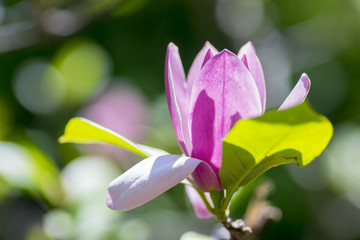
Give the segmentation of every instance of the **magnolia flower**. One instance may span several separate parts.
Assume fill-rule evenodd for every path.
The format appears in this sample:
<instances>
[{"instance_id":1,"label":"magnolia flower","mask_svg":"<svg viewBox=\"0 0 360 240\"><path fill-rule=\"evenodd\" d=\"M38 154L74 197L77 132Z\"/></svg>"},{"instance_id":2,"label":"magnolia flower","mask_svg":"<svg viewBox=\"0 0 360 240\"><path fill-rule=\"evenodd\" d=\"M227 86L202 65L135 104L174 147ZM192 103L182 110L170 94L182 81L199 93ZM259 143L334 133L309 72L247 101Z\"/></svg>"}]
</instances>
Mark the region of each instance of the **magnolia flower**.
<instances>
[{"instance_id":1,"label":"magnolia flower","mask_svg":"<svg viewBox=\"0 0 360 240\"><path fill-rule=\"evenodd\" d=\"M265 113L266 97L266 91L262 67L251 42L244 45L237 55L227 50L218 52L208 41L195 59L190 69L186 80L178 49L173 43L169 44L166 57L165 74L166 90L170 112L178 141L184 153L184 156L158 154L145 159L134 166L110 183L108 190L107 203L109 207L119 210L128 210L139 206L149 201L177 184L186 178L190 179L196 187L204 192L217 191L223 190L219 174L222 161L222 140L238 120L252 118L260 116ZM310 80L304 73L294 88L278 110L284 110L300 104L306 98L310 85ZM187 189L188 195L199 218L206 218L211 216L194 190Z\"/></svg>"}]
</instances>

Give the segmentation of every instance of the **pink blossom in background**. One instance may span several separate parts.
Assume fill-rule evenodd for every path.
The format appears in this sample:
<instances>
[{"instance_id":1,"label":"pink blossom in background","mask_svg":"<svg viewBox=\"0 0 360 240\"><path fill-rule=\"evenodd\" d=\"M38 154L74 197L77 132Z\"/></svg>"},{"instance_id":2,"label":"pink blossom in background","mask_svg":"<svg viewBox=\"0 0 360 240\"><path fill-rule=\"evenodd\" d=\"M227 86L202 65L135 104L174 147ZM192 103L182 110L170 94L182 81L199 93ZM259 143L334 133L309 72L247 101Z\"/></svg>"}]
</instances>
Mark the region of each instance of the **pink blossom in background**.
<instances>
[{"instance_id":1,"label":"pink blossom in background","mask_svg":"<svg viewBox=\"0 0 360 240\"><path fill-rule=\"evenodd\" d=\"M125 84L113 83L98 97L92 101L89 105L82 109L80 115L115 131L137 142L144 142L148 134L149 118L149 113L147 101L141 92L134 87ZM123 164L127 165L126 162L134 155L126 151L114 146L97 144L90 147L85 145L86 151L94 154L103 155L116 160Z\"/></svg>"}]
</instances>

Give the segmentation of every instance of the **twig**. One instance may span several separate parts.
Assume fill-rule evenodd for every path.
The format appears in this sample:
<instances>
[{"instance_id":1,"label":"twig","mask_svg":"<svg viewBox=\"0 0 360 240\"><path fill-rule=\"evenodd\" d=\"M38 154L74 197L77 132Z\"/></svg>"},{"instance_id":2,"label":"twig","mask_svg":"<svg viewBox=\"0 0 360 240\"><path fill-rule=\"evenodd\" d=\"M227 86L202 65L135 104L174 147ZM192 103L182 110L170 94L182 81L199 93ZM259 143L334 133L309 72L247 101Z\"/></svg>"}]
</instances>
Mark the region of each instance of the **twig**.
<instances>
[{"instance_id":1,"label":"twig","mask_svg":"<svg viewBox=\"0 0 360 240\"><path fill-rule=\"evenodd\" d=\"M243 239L243 237L248 235L252 233L252 229L248 226L247 226L243 220L239 219L233 222L232 222L230 218L227 218L226 220L222 222L223 226L229 231L231 240L238 240Z\"/></svg>"},{"instance_id":2,"label":"twig","mask_svg":"<svg viewBox=\"0 0 360 240\"><path fill-rule=\"evenodd\" d=\"M259 235L270 222L277 221L281 219L282 213L280 209L272 205L267 199L269 194L274 187L272 183L269 179L264 179L259 185L256 189L254 194L247 208L245 215L244 220L252 229L255 235Z\"/></svg>"},{"instance_id":3,"label":"twig","mask_svg":"<svg viewBox=\"0 0 360 240\"><path fill-rule=\"evenodd\" d=\"M225 228L229 231L230 235L230 240L245 240L256 239L264 229L270 222L276 221L280 219L282 215L282 213L280 209L272 205L267 199L269 194L273 188L273 183L269 180L263 180L256 189L254 194L248 205L247 209L245 213L244 220L240 219L233 221L229 218L221 222Z\"/></svg>"}]
</instances>

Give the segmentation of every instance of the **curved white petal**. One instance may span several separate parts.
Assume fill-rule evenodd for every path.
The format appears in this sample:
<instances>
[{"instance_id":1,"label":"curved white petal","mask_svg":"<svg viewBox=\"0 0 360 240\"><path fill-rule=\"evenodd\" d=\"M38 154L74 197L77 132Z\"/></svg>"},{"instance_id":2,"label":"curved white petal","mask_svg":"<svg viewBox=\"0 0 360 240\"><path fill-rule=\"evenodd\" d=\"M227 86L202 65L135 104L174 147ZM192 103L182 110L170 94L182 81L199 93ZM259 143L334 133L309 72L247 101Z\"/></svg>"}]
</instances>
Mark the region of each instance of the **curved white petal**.
<instances>
[{"instance_id":1,"label":"curved white petal","mask_svg":"<svg viewBox=\"0 0 360 240\"><path fill-rule=\"evenodd\" d=\"M147 158L135 165L110 183L107 194L107 205L111 208L117 210L129 210L137 207L153 199L174 186L190 175L196 168L200 164L207 164L200 160L192 158L174 155L164 155L162 156L155 156Z\"/></svg>"},{"instance_id":2,"label":"curved white petal","mask_svg":"<svg viewBox=\"0 0 360 240\"><path fill-rule=\"evenodd\" d=\"M291 92L280 107L279 106L279 111L288 109L296 106L302 103L306 98L310 89L310 87L311 83L309 78L306 73L303 73L299 80Z\"/></svg>"}]
</instances>

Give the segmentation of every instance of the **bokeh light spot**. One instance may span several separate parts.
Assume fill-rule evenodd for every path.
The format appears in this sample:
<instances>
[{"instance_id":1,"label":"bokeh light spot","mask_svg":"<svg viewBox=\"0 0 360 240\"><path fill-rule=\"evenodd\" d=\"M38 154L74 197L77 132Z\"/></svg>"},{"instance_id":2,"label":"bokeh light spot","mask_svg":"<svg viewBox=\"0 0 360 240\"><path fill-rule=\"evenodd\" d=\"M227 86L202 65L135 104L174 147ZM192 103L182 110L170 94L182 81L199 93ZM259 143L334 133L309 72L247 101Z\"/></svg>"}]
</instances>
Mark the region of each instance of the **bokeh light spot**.
<instances>
[{"instance_id":1,"label":"bokeh light spot","mask_svg":"<svg viewBox=\"0 0 360 240\"><path fill-rule=\"evenodd\" d=\"M20 103L28 110L37 114L49 114L56 110L63 102L65 95L65 87L63 78L60 72L50 65L46 60L38 59L32 59L22 64L17 70L13 84L15 94Z\"/></svg>"},{"instance_id":2,"label":"bokeh light spot","mask_svg":"<svg viewBox=\"0 0 360 240\"><path fill-rule=\"evenodd\" d=\"M70 214L64 211L60 210L53 210L48 212L45 216L44 221L44 226L45 230L48 234L56 239L69 239L73 230L72 228L73 226L73 221Z\"/></svg>"},{"instance_id":3,"label":"bokeh light spot","mask_svg":"<svg viewBox=\"0 0 360 240\"><path fill-rule=\"evenodd\" d=\"M73 160L72 162L65 167L61 174L64 189L67 195L68 201L73 203L82 202L88 202L90 203L95 201L105 202L105 198L106 188L110 182L117 176L118 172L106 159L100 157L92 156L84 156Z\"/></svg>"},{"instance_id":4,"label":"bokeh light spot","mask_svg":"<svg viewBox=\"0 0 360 240\"><path fill-rule=\"evenodd\" d=\"M322 161L324 168L323 167L326 179L333 190L337 193L346 197L351 202L360 209L360 190L359 186L360 178L360 162L358 157L360 154L360 128L354 125L346 124L336 129L333 139L325 153L326 161Z\"/></svg>"},{"instance_id":5,"label":"bokeh light spot","mask_svg":"<svg viewBox=\"0 0 360 240\"><path fill-rule=\"evenodd\" d=\"M238 0L232 1L224 0L220 0L217 4L216 13L218 22L221 28L226 34L235 39L249 39L258 29L261 25L263 18L263 1L257 0Z\"/></svg>"},{"instance_id":6,"label":"bokeh light spot","mask_svg":"<svg viewBox=\"0 0 360 240\"><path fill-rule=\"evenodd\" d=\"M95 92L101 90L105 82L100 81L107 78L111 68L110 60L105 50L95 43L89 40L78 39L71 41L63 46L59 51L53 62L54 66L60 71L64 78L67 91L67 103L74 104L80 103L90 97Z\"/></svg>"},{"instance_id":7,"label":"bokeh light spot","mask_svg":"<svg viewBox=\"0 0 360 240\"><path fill-rule=\"evenodd\" d=\"M31 163L31 157L26 149L17 144L9 142L0 142L0 175L8 182L12 185L19 187L31 187L32 179L31 174L33 170L33 167Z\"/></svg>"}]
</instances>

